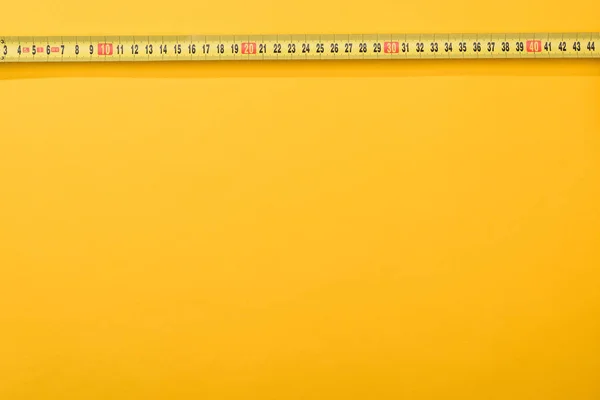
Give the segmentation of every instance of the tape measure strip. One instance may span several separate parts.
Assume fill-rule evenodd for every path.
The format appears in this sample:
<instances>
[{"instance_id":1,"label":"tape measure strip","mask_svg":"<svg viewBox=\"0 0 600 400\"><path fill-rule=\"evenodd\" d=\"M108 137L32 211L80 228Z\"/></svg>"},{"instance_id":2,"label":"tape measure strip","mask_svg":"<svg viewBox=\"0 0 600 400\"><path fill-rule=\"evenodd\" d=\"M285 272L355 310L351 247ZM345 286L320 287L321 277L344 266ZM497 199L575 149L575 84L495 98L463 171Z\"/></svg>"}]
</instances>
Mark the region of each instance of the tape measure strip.
<instances>
[{"instance_id":1,"label":"tape measure strip","mask_svg":"<svg viewBox=\"0 0 600 400\"><path fill-rule=\"evenodd\" d=\"M80 36L30 37L0 36L0 62L9 63L51 62L128 62L181 61L276 60L313 60L418 59L507 59L544 58L548 59L573 58L600 58L600 32L579 32L575 33L421 34L282 35L178 36Z\"/></svg>"}]
</instances>

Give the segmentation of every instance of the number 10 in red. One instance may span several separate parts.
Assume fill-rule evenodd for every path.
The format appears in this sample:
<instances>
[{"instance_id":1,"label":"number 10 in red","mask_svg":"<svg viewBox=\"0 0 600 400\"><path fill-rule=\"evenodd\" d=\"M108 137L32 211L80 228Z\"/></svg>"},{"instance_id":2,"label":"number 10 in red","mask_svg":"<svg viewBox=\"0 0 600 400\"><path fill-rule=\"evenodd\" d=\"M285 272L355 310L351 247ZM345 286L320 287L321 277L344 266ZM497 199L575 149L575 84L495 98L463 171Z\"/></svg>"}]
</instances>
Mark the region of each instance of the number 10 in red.
<instances>
[{"instance_id":1,"label":"number 10 in red","mask_svg":"<svg viewBox=\"0 0 600 400\"><path fill-rule=\"evenodd\" d=\"M98 46L98 55L103 56L108 56L113 55L113 44L111 43L99 43Z\"/></svg>"}]
</instances>

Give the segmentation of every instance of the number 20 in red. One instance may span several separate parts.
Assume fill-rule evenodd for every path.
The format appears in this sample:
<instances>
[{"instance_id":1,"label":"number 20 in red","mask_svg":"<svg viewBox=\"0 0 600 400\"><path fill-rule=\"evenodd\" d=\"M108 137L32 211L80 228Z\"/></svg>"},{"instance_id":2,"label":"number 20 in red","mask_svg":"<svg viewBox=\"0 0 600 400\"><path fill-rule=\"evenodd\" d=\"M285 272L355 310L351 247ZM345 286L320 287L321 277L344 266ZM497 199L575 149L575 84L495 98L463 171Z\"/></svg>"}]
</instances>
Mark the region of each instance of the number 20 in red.
<instances>
[{"instance_id":1,"label":"number 20 in red","mask_svg":"<svg viewBox=\"0 0 600 400\"><path fill-rule=\"evenodd\" d=\"M242 43L242 54L256 54L256 43L254 42L246 42Z\"/></svg>"}]
</instances>

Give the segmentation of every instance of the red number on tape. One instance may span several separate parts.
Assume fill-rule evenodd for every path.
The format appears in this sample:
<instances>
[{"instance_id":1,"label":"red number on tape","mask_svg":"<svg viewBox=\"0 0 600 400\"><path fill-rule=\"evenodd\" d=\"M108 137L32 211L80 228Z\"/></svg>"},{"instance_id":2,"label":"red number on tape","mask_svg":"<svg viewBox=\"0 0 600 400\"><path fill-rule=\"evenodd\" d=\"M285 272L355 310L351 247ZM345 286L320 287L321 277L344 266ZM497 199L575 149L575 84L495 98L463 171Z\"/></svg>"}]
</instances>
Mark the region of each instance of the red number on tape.
<instances>
[{"instance_id":1,"label":"red number on tape","mask_svg":"<svg viewBox=\"0 0 600 400\"><path fill-rule=\"evenodd\" d=\"M256 54L256 43L254 42L244 42L246 43L242 43L242 54Z\"/></svg>"},{"instance_id":2,"label":"red number on tape","mask_svg":"<svg viewBox=\"0 0 600 400\"><path fill-rule=\"evenodd\" d=\"M527 52L541 52L542 49L541 40L527 40L526 42L526 46Z\"/></svg>"},{"instance_id":3,"label":"red number on tape","mask_svg":"<svg viewBox=\"0 0 600 400\"><path fill-rule=\"evenodd\" d=\"M395 53L399 53L399 42L384 42L384 53L390 54Z\"/></svg>"},{"instance_id":4,"label":"red number on tape","mask_svg":"<svg viewBox=\"0 0 600 400\"><path fill-rule=\"evenodd\" d=\"M111 43L99 43L98 46L98 55L103 56L109 56L113 55L113 44Z\"/></svg>"}]
</instances>

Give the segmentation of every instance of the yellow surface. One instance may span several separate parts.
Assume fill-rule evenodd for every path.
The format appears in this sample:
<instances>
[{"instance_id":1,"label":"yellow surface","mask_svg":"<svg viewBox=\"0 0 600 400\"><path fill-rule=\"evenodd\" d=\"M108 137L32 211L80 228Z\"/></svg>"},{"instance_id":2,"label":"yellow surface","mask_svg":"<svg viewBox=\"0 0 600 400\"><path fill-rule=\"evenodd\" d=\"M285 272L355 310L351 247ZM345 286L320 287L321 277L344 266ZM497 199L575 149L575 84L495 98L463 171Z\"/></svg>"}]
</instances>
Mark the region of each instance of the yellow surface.
<instances>
[{"instance_id":1,"label":"yellow surface","mask_svg":"<svg viewBox=\"0 0 600 400\"><path fill-rule=\"evenodd\" d=\"M600 64L592 62L437 62L264 65L31 66L0 69L0 398L5 399L485 399L597 399L600 395L600 94ZM5 35L94 34L144 34L324 32L599 31L600 2L514 1L488 5L465 1L365 2L178 2L159 5L137 1L69 2L3 2L0 6L0 25Z\"/></svg>"}]
</instances>

